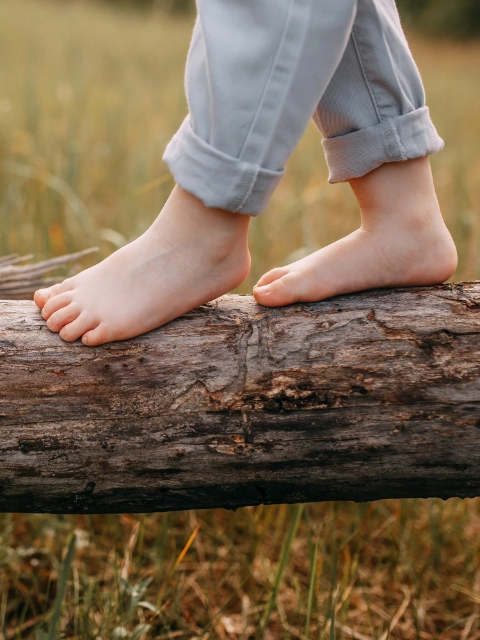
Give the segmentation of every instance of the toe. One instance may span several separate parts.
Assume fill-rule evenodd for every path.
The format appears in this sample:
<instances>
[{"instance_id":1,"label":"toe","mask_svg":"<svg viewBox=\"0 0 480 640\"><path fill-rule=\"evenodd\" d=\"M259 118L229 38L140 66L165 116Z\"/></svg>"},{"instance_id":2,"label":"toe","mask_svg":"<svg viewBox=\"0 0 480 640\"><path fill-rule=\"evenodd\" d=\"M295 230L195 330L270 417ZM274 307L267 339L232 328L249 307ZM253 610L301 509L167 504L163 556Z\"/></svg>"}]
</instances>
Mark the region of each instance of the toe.
<instances>
[{"instance_id":1,"label":"toe","mask_svg":"<svg viewBox=\"0 0 480 640\"><path fill-rule=\"evenodd\" d=\"M72 303L52 313L49 317L46 323L49 329L54 332L58 332L66 325L72 322L77 319L80 314L80 310L76 304Z\"/></svg>"},{"instance_id":2,"label":"toe","mask_svg":"<svg viewBox=\"0 0 480 640\"><path fill-rule=\"evenodd\" d=\"M67 342L74 342L90 330L96 326L96 322L88 317L87 314L81 313L77 318L63 327L59 332L60 337Z\"/></svg>"},{"instance_id":3,"label":"toe","mask_svg":"<svg viewBox=\"0 0 480 640\"><path fill-rule=\"evenodd\" d=\"M43 307L42 311L42 315L45 320L48 320L50 316L59 310L69 305L72 301L72 292L66 292L64 293L60 293L48 299Z\"/></svg>"},{"instance_id":4,"label":"toe","mask_svg":"<svg viewBox=\"0 0 480 640\"><path fill-rule=\"evenodd\" d=\"M292 271L273 281L265 285L254 287L254 296L258 303L267 306L281 306L291 304L297 302L302 299L302 281L303 277L301 273L296 271Z\"/></svg>"},{"instance_id":5,"label":"toe","mask_svg":"<svg viewBox=\"0 0 480 640\"><path fill-rule=\"evenodd\" d=\"M42 310L45 305L51 298L69 290L73 289L73 278L69 278L60 283L56 284L50 287L37 290L34 294L34 300L38 307Z\"/></svg>"},{"instance_id":6,"label":"toe","mask_svg":"<svg viewBox=\"0 0 480 640\"><path fill-rule=\"evenodd\" d=\"M259 280L255 286L255 288L267 285L276 280L280 278L288 273L288 267L279 267L271 270L264 274Z\"/></svg>"},{"instance_id":7,"label":"toe","mask_svg":"<svg viewBox=\"0 0 480 640\"><path fill-rule=\"evenodd\" d=\"M34 300L38 307L42 309L48 300L52 297L60 293L60 285L58 284L50 287L37 290L34 294Z\"/></svg>"},{"instance_id":8,"label":"toe","mask_svg":"<svg viewBox=\"0 0 480 640\"><path fill-rule=\"evenodd\" d=\"M96 328L91 330L87 332L83 335L82 340L83 344L90 346L96 346L110 341L108 334L107 327L103 324L99 324Z\"/></svg>"}]
</instances>

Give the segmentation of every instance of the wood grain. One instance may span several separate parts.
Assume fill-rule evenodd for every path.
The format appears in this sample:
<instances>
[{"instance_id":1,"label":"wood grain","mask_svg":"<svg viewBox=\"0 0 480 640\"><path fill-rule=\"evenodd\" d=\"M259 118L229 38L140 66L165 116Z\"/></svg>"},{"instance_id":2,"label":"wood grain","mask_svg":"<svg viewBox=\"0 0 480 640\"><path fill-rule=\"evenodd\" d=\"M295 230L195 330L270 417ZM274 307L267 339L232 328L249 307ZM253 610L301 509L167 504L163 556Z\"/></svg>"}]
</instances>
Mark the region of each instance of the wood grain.
<instances>
[{"instance_id":1,"label":"wood grain","mask_svg":"<svg viewBox=\"0 0 480 640\"><path fill-rule=\"evenodd\" d=\"M373 500L378 498L480 496L480 282L424 288L374 291L278 309L259 307L250 296L225 296L139 338L92 348L66 343L48 330L35 305L28 301L0 301L0 511L73 513L139 512L327 500Z\"/></svg>"}]
</instances>

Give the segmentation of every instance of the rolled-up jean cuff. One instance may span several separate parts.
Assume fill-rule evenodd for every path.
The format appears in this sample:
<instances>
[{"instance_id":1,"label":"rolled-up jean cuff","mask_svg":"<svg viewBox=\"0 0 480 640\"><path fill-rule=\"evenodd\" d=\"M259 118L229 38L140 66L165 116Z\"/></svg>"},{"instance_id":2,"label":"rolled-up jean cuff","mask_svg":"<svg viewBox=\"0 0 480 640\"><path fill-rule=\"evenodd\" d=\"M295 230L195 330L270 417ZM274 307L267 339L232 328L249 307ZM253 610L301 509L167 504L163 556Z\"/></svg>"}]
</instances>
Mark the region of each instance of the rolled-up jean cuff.
<instances>
[{"instance_id":1,"label":"rolled-up jean cuff","mask_svg":"<svg viewBox=\"0 0 480 640\"><path fill-rule=\"evenodd\" d=\"M278 171L271 171L254 164L245 162L230 156L216 149L196 135L187 116L180 128L168 145L163 157L177 183L185 190L199 198L206 206L224 209L234 212L257 216L264 210L273 192L284 174L284 170Z\"/></svg>"},{"instance_id":2,"label":"rolled-up jean cuff","mask_svg":"<svg viewBox=\"0 0 480 640\"><path fill-rule=\"evenodd\" d=\"M363 176L384 163L404 161L432 154L442 149L444 144L437 132L430 118L428 107L423 107L406 114L385 120L376 125L337 137L327 138L322 141L329 170L329 183L340 182Z\"/></svg>"}]
</instances>

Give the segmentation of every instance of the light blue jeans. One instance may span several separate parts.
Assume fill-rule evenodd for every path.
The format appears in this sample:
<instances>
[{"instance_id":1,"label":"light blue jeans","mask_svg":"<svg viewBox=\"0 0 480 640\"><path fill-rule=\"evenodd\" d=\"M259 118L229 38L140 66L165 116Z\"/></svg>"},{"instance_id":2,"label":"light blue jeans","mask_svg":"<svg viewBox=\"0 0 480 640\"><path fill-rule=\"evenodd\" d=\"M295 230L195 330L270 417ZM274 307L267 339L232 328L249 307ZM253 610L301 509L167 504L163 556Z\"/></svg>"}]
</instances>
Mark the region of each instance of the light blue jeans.
<instances>
[{"instance_id":1,"label":"light blue jeans","mask_svg":"<svg viewBox=\"0 0 480 640\"><path fill-rule=\"evenodd\" d=\"M209 206L252 215L261 213L284 173L284 167L312 116L322 134L331 183L362 176L384 163L402 161L431 154L441 149L443 143L430 119L420 76L403 33L394 0L197 0L198 15L188 56L185 80L189 114L167 147L164 157L177 183Z\"/></svg>"}]
</instances>

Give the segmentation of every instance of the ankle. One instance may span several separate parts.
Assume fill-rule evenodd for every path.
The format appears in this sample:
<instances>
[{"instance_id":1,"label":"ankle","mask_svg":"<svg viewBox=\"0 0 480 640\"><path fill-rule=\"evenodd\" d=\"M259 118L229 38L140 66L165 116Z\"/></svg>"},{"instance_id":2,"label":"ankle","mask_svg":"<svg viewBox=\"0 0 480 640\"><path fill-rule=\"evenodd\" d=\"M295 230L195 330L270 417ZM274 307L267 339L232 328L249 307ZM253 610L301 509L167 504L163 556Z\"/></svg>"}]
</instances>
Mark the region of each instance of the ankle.
<instances>
[{"instance_id":1,"label":"ankle","mask_svg":"<svg viewBox=\"0 0 480 640\"><path fill-rule=\"evenodd\" d=\"M146 233L156 247L174 251L190 257L201 256L211 265L219 265L227 263L226 268L231 268L248 273L250 266L250 256L248 248L248 229L250 216L208 207L193 195L176 186L168 199L159 215Z\"/></svg>"},{"instance_id":2,"label":"ankle","mask_svg":"<svg viewBox=\"0 0 480 640\"><path fill-rule=\"evenodd\" d=\"M457 266L457 254L454 242L443 220L435 191L428 156L403 162L385 164L361 178L349 181L360 205L362 223L360 228L374 234L386 251L394 255L398 249L411 259L410 267L415 271L430 270L434 273L432 280L444 281L452 276ZM413 281L420 277L415 273Z\"/></svg>"},{"instance_id":3,"label":"ankle","mask_svg":"<svg viewBox=\"0 0 480 640\"><path fill-rule=\"evenodd\" d=\"M207 207L204 203L191 193L187 192L177 185L173 190L162 211L151 228L164 235L166 227L179 234L183 237L187 234L195 238L201 244L203 240L213 246L217 244L234 245L242 241L247 241L250 216L243 214L234 213L221 209Z\"/></svg>"},{"instance_id":4,"label":"ankle","mask_svg":"<svg viewBox=\"0 0 480 640\"><path fill-rule=\"evenodd\" d=\"M363 177L351 180L350 184L358 201L362 214L362 219L370 224L383 223L401 223L419 225L442 222L439 206L434 187L430 165L428 157L393 163L386 163Z\"/></svg>"},{"instance_id":5,"label":"ankle","mask_svg":"<svg viewBox=\"0 0 480 640\"><path fill-rule=\"evenodd\" d=\"M223 274L228 281L225 285L229 290L238 286L249 273L251 262L248 246L248 228L250 216L242 214L237 214L224 210L207 207L197 198L176 185L160 214L146 233L155 251L173 252L187 264L201 264L203 273Z\"/></svg>"}]
</instances>

